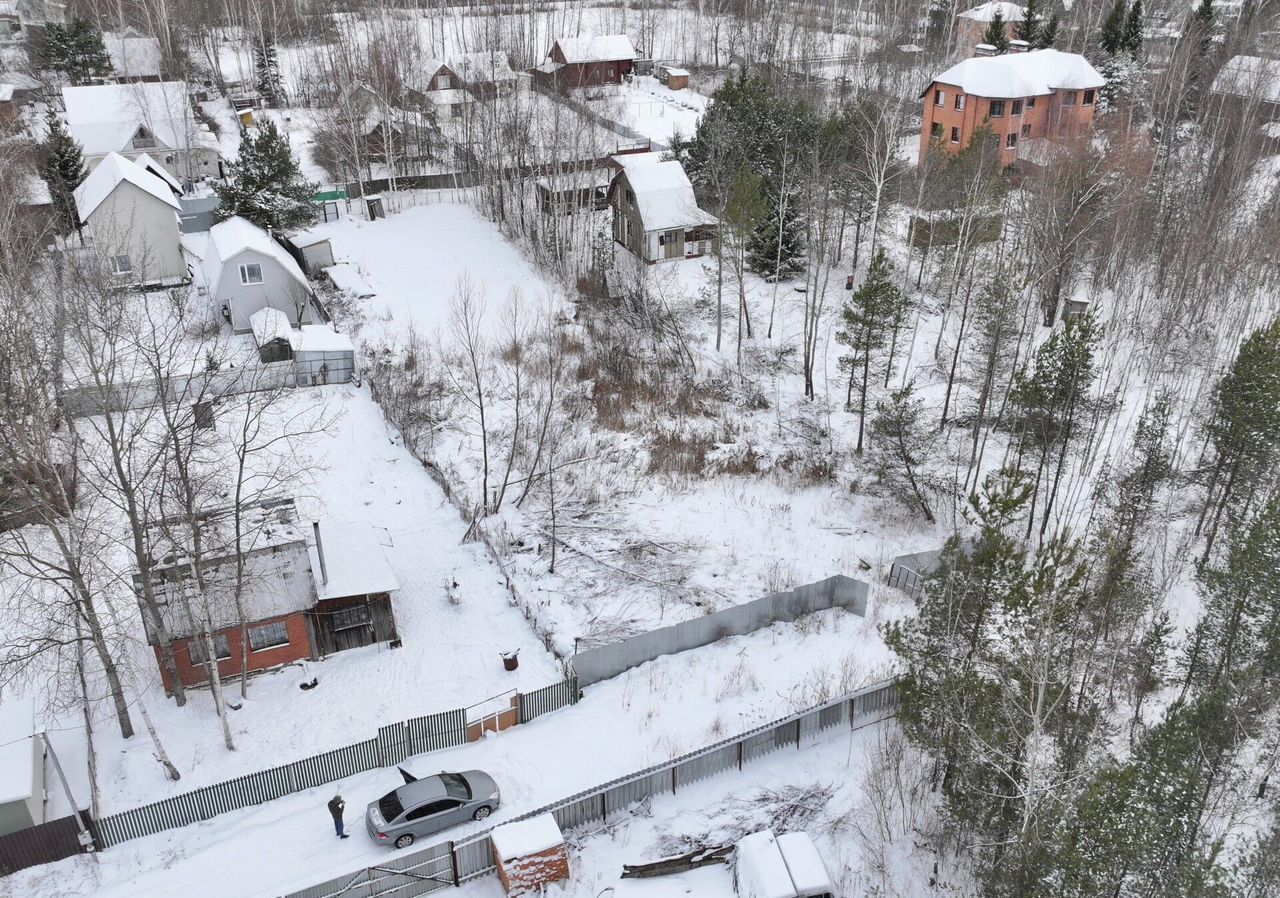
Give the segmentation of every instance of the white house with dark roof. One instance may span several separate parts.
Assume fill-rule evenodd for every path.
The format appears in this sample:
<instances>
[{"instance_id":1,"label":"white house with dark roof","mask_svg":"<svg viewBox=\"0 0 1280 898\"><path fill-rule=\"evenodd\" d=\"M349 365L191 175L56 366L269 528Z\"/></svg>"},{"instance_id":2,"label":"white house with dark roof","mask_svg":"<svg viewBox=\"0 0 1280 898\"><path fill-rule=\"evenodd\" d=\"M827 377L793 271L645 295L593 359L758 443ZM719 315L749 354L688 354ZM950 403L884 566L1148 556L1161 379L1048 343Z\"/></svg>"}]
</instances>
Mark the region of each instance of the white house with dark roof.
<instances>
[{"instance_id":1,"label":"white house with dark roof","mask_svg":"<svg viewBox=\"0 0 1280 898\"><path fill-rule=\"evenodd\" d=\"M185 82L170 81L63 87L62 91L67 125L72 135L82 146L86 162L91 168L113 151L131 159L146 153L181 181L219 176L217 140L207 127L195 118Z\"/></svg>"},{"instance_id":2,"label":"white house with dark roof","mask_svg":"<svg viewBox=\"0 0 1280 898\"><path fill-rule=\"evenodd\" d=\"M115 153L108 153L75 191L76 207L88 237L103 263L109 265L112 273L128 283L157 284L186 278L189 272L181 250L178 214L180 207L171 185L135 162Z\"/></svg>"},{"instance_id":3,"label":"white house with dark roof","mask_svg":"<svg viewBox=\"0 0 1280 898\"><path fill-rule=\"evenodd\" d=\"M714 251L718 238L718 219L698 207L692 184L678 161L663 161L658 152L614 157L620 170L609 186L608 200L614 211L613 236L614 240L648 263L703 255Z\"/></svg>"},{"instance_id":4,"label":"white house with dark roof","mask_svg":"<svg viewBox=\"0 0 1280 898\"><path fill-rule=\"evenodd\" d=\"M204 259L201 268L208 296L215 307L229 320L235 333L253 333L252 316L259 310L270 307L283 312L292 328L314 323L321 317L309 282L296 261L270 234L243 218L235 216L213 226L210 230Z\"/></svg>"}]
</instances>

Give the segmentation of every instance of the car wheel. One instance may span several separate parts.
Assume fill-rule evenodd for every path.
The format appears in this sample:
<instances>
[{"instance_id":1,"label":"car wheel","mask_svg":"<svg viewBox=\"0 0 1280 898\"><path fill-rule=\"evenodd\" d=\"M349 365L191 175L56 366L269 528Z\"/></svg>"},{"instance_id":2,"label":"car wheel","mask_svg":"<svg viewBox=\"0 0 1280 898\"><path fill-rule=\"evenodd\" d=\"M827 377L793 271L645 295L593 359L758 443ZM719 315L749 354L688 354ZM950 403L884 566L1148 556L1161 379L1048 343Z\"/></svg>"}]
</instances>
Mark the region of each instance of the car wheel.
<instances>
[{"instance_id":1,"label":"car wheel","mask_svg":"<svg viewBox=\"0 0 1280 898\"><path fill-rule=\"evenodd\" d=\"M483 820L491 814L491 809L486 806L482 806L475 811L472 818L477 821Z\"/></svg>"},{"instance_id":2,"label":"car wheel","mask_svg":"<svg viewBox=\"0 0 1280 898\"><path fill-rule=\"evenodd\" d=\"M399 849L403 849L408 847L414 843L414 835L406 833L397 838L394 843L395 847Z\"/></svg>"}]
</instances>

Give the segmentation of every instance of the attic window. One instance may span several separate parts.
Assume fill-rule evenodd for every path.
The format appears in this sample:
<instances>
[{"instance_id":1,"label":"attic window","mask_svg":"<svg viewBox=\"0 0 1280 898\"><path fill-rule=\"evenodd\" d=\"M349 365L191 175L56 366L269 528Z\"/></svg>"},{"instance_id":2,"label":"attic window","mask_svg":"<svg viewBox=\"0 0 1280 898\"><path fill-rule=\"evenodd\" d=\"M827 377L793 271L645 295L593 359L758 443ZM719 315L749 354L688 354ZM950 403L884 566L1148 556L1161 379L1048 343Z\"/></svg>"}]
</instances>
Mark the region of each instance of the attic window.
<instances>
[{"instance_id":1,"label":"attic window","mask_svg":"<svg viewBox=\"0 0 1280 898\"><path fill-rule=\"evenodd\" d=\"M140 127L134 136L131 143L134 149L140 149L153 148L157 146L156 138L144 127Z\"/></svg>"},{"instance_id":2,"label":"attic window","mask_svg":"<svg viewBox=\"0 0 1280 898\"><path fill-rule=\"evenodd\" d=\"M435 89L440 90L451 89L451 80L450 75L446 73L436 75L435 80Z\"/></svg>"},{"instance_id":3,"label":"attic window","mask_svg":"<svg viewBox=\"0 0 1280 898\"><path fill-rule=\"evenodd\" d=\"M253 285L263 283L262 269L260 263L249 263L238 266L242 285Z\"/></svg>"}]
</instances>

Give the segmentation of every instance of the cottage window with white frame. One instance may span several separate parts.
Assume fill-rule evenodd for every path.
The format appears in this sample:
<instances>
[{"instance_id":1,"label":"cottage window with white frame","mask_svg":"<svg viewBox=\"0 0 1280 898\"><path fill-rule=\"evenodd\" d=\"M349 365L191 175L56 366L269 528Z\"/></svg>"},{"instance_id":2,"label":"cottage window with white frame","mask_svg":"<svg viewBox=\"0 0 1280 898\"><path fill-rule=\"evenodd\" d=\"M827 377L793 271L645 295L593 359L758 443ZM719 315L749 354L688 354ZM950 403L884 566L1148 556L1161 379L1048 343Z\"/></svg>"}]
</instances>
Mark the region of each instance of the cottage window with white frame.
<instances>
[{"instance_id":1,"label":"cottage window with white frame","mask_svg":"<svg viewBox=\"0 0 1280 898\"><path fill-rule=\"evenodd\" d=\"M451 79L449 74L445 73L440 73L435 78L435 88L438 90L443 90L450 89L451 85Z\"/></svg>"},{"instance_id":2,"label":"cottage window with white frame","mask_svg":"<svg viewBox=\"0 0 1280 898\"><path fill-rule=\"evenodd\" d=\"M239 265L240 280L243 285L254 285L263 283L262 266L258 263L247 263Z\"/></svg>"},{"instance_id":3,"label":"cottage window with white frame","mask_svg":"<svg viewBox=\"0 0 1280 898\"><path fill-rule=\"evenodd\" d=\"M289 637L285 621L278 621L248 628L251 651L258 651L289 644Z\"/></svg>"},{"instance_id":4,"label":"cottage window with white frame","mask_svg":"<svg viewBox=\"0 0 1280 898\"><path fill-rule=\"evenodd\" d=\"M116 254L111 257L112 273L119 275L128 274L132 272L133 268L130 256L126 254Z\"/></svg>"},{"instance_id":5,"label":"cottage window with white frame","mask_svg":"<svg viewBox=\"0 0 1280 898\"><path fill-rule=\"evenodd\" d=\"M188 643L190 657L193 664L202 664L207 663L208 659L205 649L205 641L203 636L192 638ZM215 635L213 639L216 657L220 660L229 659L231 654L227 635Z\"/></svg>"}]
</instances>

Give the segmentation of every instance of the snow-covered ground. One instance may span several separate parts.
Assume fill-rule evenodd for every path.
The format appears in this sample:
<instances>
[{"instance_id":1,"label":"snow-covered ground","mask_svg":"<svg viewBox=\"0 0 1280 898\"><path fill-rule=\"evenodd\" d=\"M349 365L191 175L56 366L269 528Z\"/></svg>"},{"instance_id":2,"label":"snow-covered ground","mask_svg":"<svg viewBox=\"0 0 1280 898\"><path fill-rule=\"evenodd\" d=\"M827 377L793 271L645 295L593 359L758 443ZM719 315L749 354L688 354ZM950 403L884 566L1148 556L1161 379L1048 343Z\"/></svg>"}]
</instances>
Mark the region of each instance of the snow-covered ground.
<instances>
[{"instance_id":1,"label":"snow-covered ground","mask_svg":"<svg viewBox=\"0 0 1280 898\"><path fill-rule=\"evenodd\" d=\"M589 689L581 703L467 746L413 757L403 765L413 773L476 768L490 772L500 784L505 804L489 822L500 822L581 790L690 751L876 681L886 676L887 651L871 634L872 622L834 609L678 655L663 657ZM401 781L395 769L380 769L198 824L121 844L95 857L80 857L24 871L0 881L0 895L87 896L103 897L201 895L211 881L225 898L275 895L348 872L394 855L362 832L362 809ZM376 703L384 687L373 681L342 684L353 688L325 691L334 678L323 675L318 697L339 696L328 714L329 725L354 731L360 702ZM335 842L324 804L336 789L345 796L351 840ZM435 681L429 670L403 684L409 694L429 691ZM291 727L277 718L270 726L287 739ZM836 737L837 753L851 754L849 739ZM448 834L455 838L481 826L470 823ZM794 765L806 752L787 752L785 764ZM309 715L325 721L326 709L308 708Z\"/></svg>"},{"instance_id":2,"label":"snow-covered ground","mask_svg":"<svg viewBox=\"0 0 1280 898\"><path fill-rule=\"evenodd\" d=\"M689 88L672 90L651 76L638 76L630 83L611 88L582 92L590 106L604 116L666 146L670 146L677 133L687 139L695 133L698 121L710 103L710 98Z\"/></svg>"}]
</instances>

